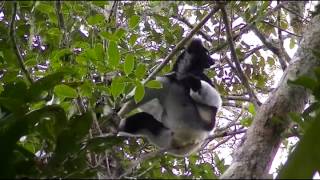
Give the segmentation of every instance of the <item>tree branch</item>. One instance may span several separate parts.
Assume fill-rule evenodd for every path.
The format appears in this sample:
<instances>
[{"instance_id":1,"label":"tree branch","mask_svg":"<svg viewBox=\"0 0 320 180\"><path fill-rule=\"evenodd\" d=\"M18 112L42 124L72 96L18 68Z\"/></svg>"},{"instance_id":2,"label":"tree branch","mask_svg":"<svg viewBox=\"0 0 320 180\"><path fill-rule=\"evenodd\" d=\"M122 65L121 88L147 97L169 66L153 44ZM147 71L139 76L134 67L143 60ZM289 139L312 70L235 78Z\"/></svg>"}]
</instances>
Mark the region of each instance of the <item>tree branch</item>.
<instances>
[{"instance_id":1,"label":"tree branch","mask_svg":"<svg viewBox=\"0 0 320 180\"><path fill-rule=\"evenodd\" d=\"M244 74L240 65L239 59L237 57L233 41L232 40L232 36L231 32L230 25L227 13L225 9L225 5L223 4L220 9L221 9L223 19L225 26L227 38L227 42L228 41L231 53L231 56L235 64L235 68L236 72L246 88L253 103L254 103L256 107L259 107L261 103L260 102L251 88L249 84L248 79L245 74ZM229 65L232 66L232 64Z\"/></svg>"},{"instance_id":2,"label":"tree branch","mask_svg":"<svg viewBox=\"0 0 320 180\"><path fill-rule=\"evenodd\" d=\"M262 16L259 16L250 23L249 24L249 25L263 21L264 18L279 10L279 9L283 7L290 2L288 1L286 1L279 4L275 7L267 12L267 13ZM241 29L241 31L236 35L232 37L233 41L237 41L237 39L241 37L242 34L246 33L250 29L248 25L245 26L245 27ZM215 48L210 50L209 52L211 53L219 51L224 48L227 47L228 43L229 42L226 42Z\"/></svg>"},{"instance_id":3,"label":"tree branch","mask_svg":"<svg viewBox=\"0 0 320 180\"><path fill-rule=\"evenodd\" d=\"M267 177L269 169L281 142L282 138L281 134L289 127L288 112L302 112L307 101L308 95L306 89L299 86L288 84L288 80L294 80L302 75L307 76L313 76L313 68L320 65L319 59L312 53L312 49L320 49L320 39L318 38L320 35L320 15L316 15L312 20L311 23L305 31L303 38L297 51L294 57L285 71L280 81L279 86L258 110L252 124L248 130L246 136L247 137L242 145L234 155L232 163L227 170L220 178L224 179L225 178L229 179L233 178L238 179L242 179L247 178L254 179Z\"/></svg>"},{"instance_id":4,"label":"tree branch","mask_svg":"<svg viewBox=\"0 0 320 180\"><path fill-rule=\"evenodd\" d=\"M59 47L62 48L66 48L68 43L68 39L66 38L68 38L66 34L67 32L65 26L64 18L62 13L61 12L61 0L57 0L55 3L55 8L57 16L58 21L58 25L60 29L61 30L62 30L63 37L62 38L60 42L60 43Z\"/></svg>"},{"instance_id":5,"label":"tree branch","mask_svg":"<svg viewBox=\"0 0 320 180\"><path fill-rule=\"evenodd\" d=\"M211 136L207 138L211 140L210 141L216 138L228 136L233 136L239 134L245 133L247 130L248 129L238 129L240 130L230 131L220 132L220 133L212 135L213 136Z\"/></svg>"},{"instance_id":6,"label":"tree branch","mask_svg":"<svg viewBox=\"0 0 320 180\"><path fill-rule=\"evenodd\" d=\"M269 41L266 38L257 28L255 25L251 25L250 27L256 35L269 50L275 54L278 58L282 68L284 71L287 67L287 62L290 62L290 58L288 54L284 51L282 53L281 48L279 48L274 45Z\"/></svg>"},{"instance_id":7,"label":"tree branch","mask_svg":"<svg viewBox=\"0 0 320 180\"><path fill-rule=\"evenodd\" d=\"M187 25L190 29L193 29L194 27L187 19L179 15L173 15L172 17L176 19L181 22L182 22ZM201 30L199 30L199 34L205 39L210 42L214 41L212 40L211 37Z\"/></svg>"},{"instance_id":8,"label":"tree branch","mask_svg":"<svg viewBox=\"0 0 320 180\"><path fill-rule=\"evenodd\" d=\"M293 36L300 38L303 36L299 35L298 35L294 33L282 28L278 25L276 25L266 21L261 21L264 23L268 25L276 28L281 30L282 31L287 33Z\"/></svg>"},{"instance_id":9,"label":"tree branch","mask_svg":"<svg viewBox=\"0 0 320 180\"><path fill-rule=\"evenodd\" d=\"M245 101L250 101L250 98L243 96L224 96L221 98L228 100Z\"/></svg>"},{"instance_id":10,"label":"tree branch","mask_svg":"<svg viewBox=\"0 0 320 180\"><path fill-rule=\"evenodd\" d=\"M27 80L28 80L30 84L33 84L33 80L30 75L24 64L24 60L22 56L16 40L15 20L17 8L17 3L15 0L12 5L13 5L12 14L10 25L10 39L11 39L14 50L17 57L18 63Z\"/></svg>"}]
</instances>

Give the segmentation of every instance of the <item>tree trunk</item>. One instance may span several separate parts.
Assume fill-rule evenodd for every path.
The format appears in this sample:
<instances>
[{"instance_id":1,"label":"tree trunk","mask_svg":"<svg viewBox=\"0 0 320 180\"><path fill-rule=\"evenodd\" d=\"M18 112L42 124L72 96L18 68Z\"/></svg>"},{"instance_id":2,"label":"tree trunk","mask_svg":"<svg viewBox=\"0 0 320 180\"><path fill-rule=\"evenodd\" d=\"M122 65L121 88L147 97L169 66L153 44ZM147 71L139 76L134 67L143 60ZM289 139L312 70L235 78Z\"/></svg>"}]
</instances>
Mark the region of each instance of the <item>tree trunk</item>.
<instances>
[{"instance_id":1,"label":"tree trunk","mask_svg":"<svg viewBox=\"0 0 320 180\"><path fill-rule=\"evenodd\" d=\"M248 178L266 178L272 162L281 142L281 135L288 126L289 120L287 116L289 112L302 112L308 97L308 92L303 88L299 86L288 84L288 80L293 80L302 75L312 76L313 71L313 67L319 65L320 60L316 58L312 52L312 50L320 50L320 15L316 15L312 20L308 27L304 32L304 36L298 49L293 59L283 75L278 87L270 95L268 99L258 110L251 126L247 132L245 141L234 155L232 163L225 173L219 178L235 178L239 179Z\"/></svg>"}]
</instances>

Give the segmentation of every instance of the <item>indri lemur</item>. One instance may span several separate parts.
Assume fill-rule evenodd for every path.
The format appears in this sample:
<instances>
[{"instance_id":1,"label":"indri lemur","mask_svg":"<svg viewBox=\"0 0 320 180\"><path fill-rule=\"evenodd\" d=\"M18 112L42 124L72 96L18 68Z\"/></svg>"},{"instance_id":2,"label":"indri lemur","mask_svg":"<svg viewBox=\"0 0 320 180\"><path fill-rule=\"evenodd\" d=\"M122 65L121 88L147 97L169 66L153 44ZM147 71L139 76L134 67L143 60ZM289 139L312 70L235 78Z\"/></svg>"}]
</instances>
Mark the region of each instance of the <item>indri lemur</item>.
<instances>
[{"instance_id":1,"label":"indri lemur","mask_svg":"<svg viewBox=\"0 0 320 180\"><path fill-rule=\"evenodd\" d=\"M137 104L131 101L131 103L126 105L126 109L119 110L128 112L138 107L143 111L121 120L119 129L120 129L119 135L142 136L146 137L150 142L160 148L164 148L169 153L178 156L186 156L198 150L203 142L209 135L215 125L216 114L222 103L220 95L213 85L210 79L204 74L204 70L214 64L213 60L210 56L206 48L203 47L201 40L197 39L193 39L186 49L178 58L171 73L155 78L162 83L162 89L152 89L146 88L144 98Z\"/></svg>"}]
</instances>

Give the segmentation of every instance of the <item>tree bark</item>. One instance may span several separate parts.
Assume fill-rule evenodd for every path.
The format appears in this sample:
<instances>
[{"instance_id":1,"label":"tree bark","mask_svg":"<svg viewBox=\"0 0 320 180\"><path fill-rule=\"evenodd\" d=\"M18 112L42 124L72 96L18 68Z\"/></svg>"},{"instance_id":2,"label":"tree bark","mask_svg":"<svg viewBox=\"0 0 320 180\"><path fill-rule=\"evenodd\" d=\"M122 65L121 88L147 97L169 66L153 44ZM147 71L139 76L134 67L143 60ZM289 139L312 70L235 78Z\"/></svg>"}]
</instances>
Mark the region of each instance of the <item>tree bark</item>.
<instances>
[{"instance_id":1,"label":"tree bark","mask_svg":"<svg viewBox=\"0 0 320 180\"><path fill-rule=\"evenodd\" d=\"M308 93L306 89L296 85L288 84L288 80L293 80L302 75L312 76L313 70L314 67L319 65L320 60L316 58L312 52L312 50L320 50L320 15L316 15L312 20L307 28L305 29L303 38L296 53L282 77L278 87L270 95L266 102L258 110L251 126L247 132L245 141L234 155L232 164L220 178L222 179L226 178L230 179L231 178L241 179L246 178L266 178L271 165L282 139L281 135L288 126L289 123L288 112L302 112L308 97Z\"/></svg>"}]
</instances>

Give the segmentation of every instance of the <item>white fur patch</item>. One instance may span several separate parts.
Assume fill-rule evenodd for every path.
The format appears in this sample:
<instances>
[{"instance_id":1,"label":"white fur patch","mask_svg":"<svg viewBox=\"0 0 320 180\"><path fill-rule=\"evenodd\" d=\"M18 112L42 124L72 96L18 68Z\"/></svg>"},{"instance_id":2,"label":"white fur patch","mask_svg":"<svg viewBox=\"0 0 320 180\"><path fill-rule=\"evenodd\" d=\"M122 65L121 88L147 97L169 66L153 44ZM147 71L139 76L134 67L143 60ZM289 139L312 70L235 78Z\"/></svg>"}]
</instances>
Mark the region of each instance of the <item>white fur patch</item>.
<instances>
[{"instance_id":1,"label":"white fur patch","mask_svg":"<svg viewBox=\"0 0 320 180\"><path fill-rule=\"evenodd\" d=\"M154 99L153 99L142 105L138 108L140 110L144 112L146 112L152 115L155 119L159 121L161 118L163 111L164 108L162 106L157 98L156 98Z\"/></svg>"},{"instance_id":2,"label":"white fur patch","mask_svg":"<svg viewBox=\"0 0 320 180\"><path fill-rule=\"evenodd\" d=\"M180 74L185 74L187 70L188 70L191 64L191 56L193 56L188 53L185 53L184 56L185 56L183 60L181 61L179 61L178 68L178 70L177 79L181 79Z\"/></svg>"},{"instance_id":3,"label":"white fur patch","mask_svg":"<svg viewBox=\"0 0 320 180\"><path fill-rule=\"evenodd\" d=\"M210 106L220 108L222 104L222 101L219 92L213 87L210 84L205 81L201 80L201 89L197 92L196 92L191 89L190 91L190 95L194 101Z\"/></svg>"}]
</instances>

